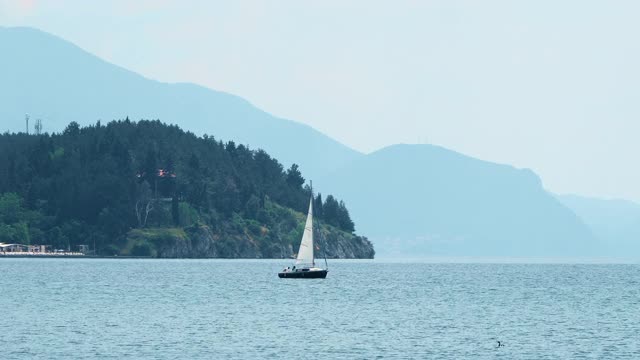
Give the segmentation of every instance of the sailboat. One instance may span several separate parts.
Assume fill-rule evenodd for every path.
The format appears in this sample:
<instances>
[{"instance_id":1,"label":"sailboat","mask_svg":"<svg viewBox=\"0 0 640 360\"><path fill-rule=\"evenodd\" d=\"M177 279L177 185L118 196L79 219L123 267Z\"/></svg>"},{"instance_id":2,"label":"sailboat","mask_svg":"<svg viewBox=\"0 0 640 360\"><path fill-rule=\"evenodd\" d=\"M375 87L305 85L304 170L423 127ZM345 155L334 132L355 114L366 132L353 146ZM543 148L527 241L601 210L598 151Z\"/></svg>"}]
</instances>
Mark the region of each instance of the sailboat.
<instances>
[{"instance_id":1,"label":"sailboat","mask_svg":"<svg viewBox=\"0 0 640 360\"><path fill-rule=\"evenodd\" d=\"M288 267L278 273L279 278L326 278L328 271L325 257L325 268L323 269L316 266L314 256L314 243L313 220L313 192L312 192L305 226L295 264L292 268Z\"/></svg>"}]
</instances>

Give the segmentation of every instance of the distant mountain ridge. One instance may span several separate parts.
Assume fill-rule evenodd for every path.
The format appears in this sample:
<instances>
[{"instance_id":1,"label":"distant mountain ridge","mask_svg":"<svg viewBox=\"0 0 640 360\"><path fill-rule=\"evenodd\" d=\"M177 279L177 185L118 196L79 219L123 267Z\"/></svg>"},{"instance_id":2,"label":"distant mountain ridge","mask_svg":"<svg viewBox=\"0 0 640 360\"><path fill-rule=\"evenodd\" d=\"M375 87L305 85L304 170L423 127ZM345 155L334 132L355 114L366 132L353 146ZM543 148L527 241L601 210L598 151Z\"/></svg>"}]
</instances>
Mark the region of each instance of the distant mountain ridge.
<instances>
[{"instance_id":1,"label":"distant mountain ridge","mask_svg":"<svg viewBox=\"0 0 640 360\"><path fill-rule=\"evenodd\" d=\"M380 256L563 256L594 254L595 238L577 216L543 189L540 179L532 171L478 160L434 145L394 145L368 155L331 174L325 181L325 186L349 203L354 220L376 244Z\"/></svg>"},{"instance_id":2,"label":"distant mountain ridge","mask_svg":"<svg viewBox=\"0 0 640 360\"><path fill-rule=\"evenodd\" d=\"M83 125L93 124L100 119L105 123L114 119L159 119L164 122L178 125L197 134L210 134L225 141L230 140L265 150L287 166L297 162L310 179L363 155L304 124L275 117L255 107L240 97L188 83L169 84L151 80L101 59L60 38L32 28L12 28L0 27L0 46L4 53L0 57L0 68L3 74L0 84L0 96L4 104L0 107L1 131L25 131L24 117L27 112L34 119L43 118L44 130L60 132L71 120Z\"/></svg>"},{"instance_id":3,"label":"distant mountain ridge","mask_svg":"<svg viewBox=\"0 0 640 360\"><path fill-rule=\"evenodd\" d=\"M610 256L640 258L640 204L630 201L619 199L600 199L574 195L556 195L559 201L576 213L585 224L587 224L602 245L602 254Z\"/></svg>"}]
</instances>

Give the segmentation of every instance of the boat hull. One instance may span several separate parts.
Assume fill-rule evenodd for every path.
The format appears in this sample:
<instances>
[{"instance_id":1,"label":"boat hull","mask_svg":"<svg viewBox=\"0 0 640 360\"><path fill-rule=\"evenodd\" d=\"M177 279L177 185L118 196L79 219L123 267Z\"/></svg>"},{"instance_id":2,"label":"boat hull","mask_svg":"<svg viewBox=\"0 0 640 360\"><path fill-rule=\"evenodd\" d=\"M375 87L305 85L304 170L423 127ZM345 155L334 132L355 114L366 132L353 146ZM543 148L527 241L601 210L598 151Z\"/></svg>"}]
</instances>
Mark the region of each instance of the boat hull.
<instances>
[{"instance_id":1,"label":"boat hull","mask_svg":"<svg viewBox=\"0 0 640 360\"><path fill-rule=\"evenodd\" d=\"M328 270L311 270L309 271L292 271L282 272L278 273L279 278L326 278Z\"/></svg>"}]
</instances>

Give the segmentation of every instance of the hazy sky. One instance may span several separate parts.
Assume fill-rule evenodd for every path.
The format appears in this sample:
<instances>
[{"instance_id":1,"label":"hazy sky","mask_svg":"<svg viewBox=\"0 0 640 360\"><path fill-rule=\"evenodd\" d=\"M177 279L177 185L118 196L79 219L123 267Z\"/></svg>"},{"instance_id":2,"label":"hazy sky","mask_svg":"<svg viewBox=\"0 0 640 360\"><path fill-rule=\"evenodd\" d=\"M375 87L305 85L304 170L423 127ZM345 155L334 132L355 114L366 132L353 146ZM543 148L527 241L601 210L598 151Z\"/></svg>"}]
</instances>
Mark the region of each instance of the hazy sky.
<instances>
[{"instance_id":1,"label":"hazy sky","mask_svg":"<svg viewBox=\"0 0 640 360\"><path fill-rule=\"evenodd\" d=\"M553 192L624 198L640 201L640 1L541 1L457 1L453 0L433 1L301 1L172 1L0 0L0 26L32 26L62 37L107 60L154 79L171 82L193 82L239 95L270 113L304 122L356 149L369 152L391 144L425 142L438 144L482 159L531 168L542 176L545 186Z\"/></svg>"}]
</instances>

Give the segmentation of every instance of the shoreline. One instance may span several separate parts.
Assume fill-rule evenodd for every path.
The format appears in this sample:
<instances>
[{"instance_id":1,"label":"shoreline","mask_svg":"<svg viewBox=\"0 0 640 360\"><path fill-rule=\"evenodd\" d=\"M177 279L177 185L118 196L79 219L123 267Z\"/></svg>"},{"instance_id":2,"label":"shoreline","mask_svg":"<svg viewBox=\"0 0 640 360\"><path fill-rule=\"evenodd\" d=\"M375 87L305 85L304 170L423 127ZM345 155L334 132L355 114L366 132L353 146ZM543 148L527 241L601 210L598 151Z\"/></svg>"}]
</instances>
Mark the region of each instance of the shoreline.
<instances>
[{"instance_id":1,"label":"shoreline","mask_svg":"<svg viewBox=\"0 0 640 360\"><path fill-rule=\"evenodd\" d=\"M147 256L99 256L95 255L73 254L10 254L4 254L0 253L0 258L55 258L88 259L116 259L120 258L125 259L153 259L153 257Z\"/></svg>"},{"instance_id":2,"label":"shoreline","mask_svg":"<svg viewBox=\"0 0 640 360\"><path fill-rule=\"evenodd\" d=\"M346 259L330 259L331 261L348 262L374 262L380 264L447 264L451 265L460 264L491 265L640 265L640 259L636 258L610 258L606 257L598 258L517 258L506 257L504 258L462 257L438 257L411 259L385 258L384 257L373 259L358 259L354 258ZM22 259L26 258L35 259L40 258L51 259L55 258L60 259L120 259L124 260L139 259L166 260L214 260L237 261L290 261L293 259L283 258L213 258L201 257L195 258L191 257L177 258L160 258L148 256L118 256L96 255L58 255L54 254L38 255L20 254L12 255L0 253L0 259L20 258Z\"/></svg>"}]
</instances>

